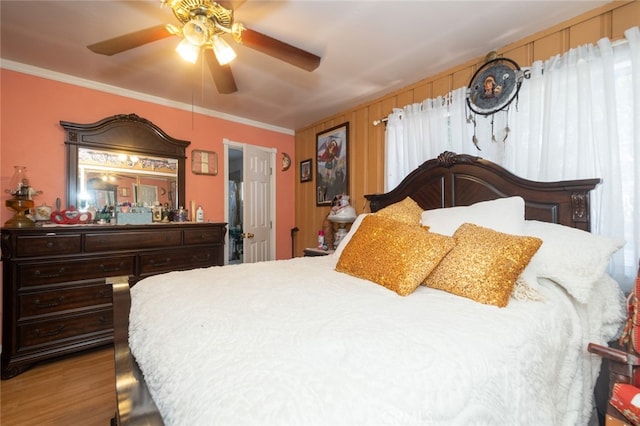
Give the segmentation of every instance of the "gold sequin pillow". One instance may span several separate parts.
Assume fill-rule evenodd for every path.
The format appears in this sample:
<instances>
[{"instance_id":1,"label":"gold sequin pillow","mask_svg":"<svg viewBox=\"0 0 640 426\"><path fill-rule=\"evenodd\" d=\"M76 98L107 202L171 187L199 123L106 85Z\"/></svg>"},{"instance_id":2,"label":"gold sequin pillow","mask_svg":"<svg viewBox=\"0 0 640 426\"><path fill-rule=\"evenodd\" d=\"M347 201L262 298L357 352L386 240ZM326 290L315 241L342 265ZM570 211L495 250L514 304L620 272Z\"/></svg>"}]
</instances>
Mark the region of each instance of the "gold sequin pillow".
<instances>
[{"instance_id":1,"label":"gold sequin pillow","mask_svg":"<svg viewBox=\"0 0 640 426\"><path fill-rule=\"evenodd\" d=\"M452 237L431 233L419 225L411 225L374 214L365 217L359 227L343 250L336 267L337 272L342 272L377 283L403 296L410 294L423 282L426 277L441 260L454 247L454 241Z\"/></svg>"},{"instance_id":2,"label":"gold sequin pillow","mask_svg":"<svg viewBox=\"0 0 640 426\"><path fill-rule=\"evenodd\" d=\"M381 216L412 225L420 225L422 214L424 210L410 197L406 197L404 200L390 205L376 212L375 215Z\"/></svg>"},{"instance_id":3,"label":"gold sequin pillow","mask_svg":"<svg viewBox=\"0 0 640 426\"><path fill-rule=\"evenodd\" d=\"M481 303L503 307L507 305L517 279L541 245L543 240L536 238L506 234L465 222L453 235L456 245L425 280L425 285L471 299Z\"/></svg>"}]
</instances>

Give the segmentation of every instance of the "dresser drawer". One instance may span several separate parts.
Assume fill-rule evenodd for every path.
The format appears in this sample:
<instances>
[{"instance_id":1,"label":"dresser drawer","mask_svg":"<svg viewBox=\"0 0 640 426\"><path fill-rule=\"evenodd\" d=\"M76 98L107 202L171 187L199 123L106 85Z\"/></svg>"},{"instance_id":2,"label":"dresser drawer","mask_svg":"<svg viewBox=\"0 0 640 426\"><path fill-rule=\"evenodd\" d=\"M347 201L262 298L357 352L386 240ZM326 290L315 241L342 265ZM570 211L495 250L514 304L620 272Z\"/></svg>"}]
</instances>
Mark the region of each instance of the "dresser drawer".
<instances>
[{"instance_id":1,"label":"dresser drawer","mask_svg":"<svg viewBox=\"0 0 640 426\"><path fill-rule=\"evenodd\" d=\"M163 252L143 254L140 255L140 275L148 275L171 271L212 266L216 264L217 256L217 250L213 248L205 248L195 251L192 249L180 249L163 251Z\"/></svg>"},{"instance_id":2,"label":"dresser drawer","mask_svg":"<svg viewBox=\"0 0 640 426\"><path fill-rule=\"evenodd\" d=\"M120 250L137 250L151 248L174 246L179 246L181 243L181 229L170 229L157 227L156 229L148 231L138 231L110 233L88 233L85 237L85 251L90 253Z\"/></svg>"},{"instance_id":3,"label":"dresser drawer","mask_svg":"<svg viewBox=\"0 0 640 426\"><path fill-rule=\"evenodd\" d=\"M20 284L22 288L26 287L67 282L88 279L94 279L97 277L104 277L124 275L134 275L134 255L124 255L122 256L115 256L80 259L71 259L63 261L59 261L35 263L22 263L18 265L18 275Z\"/></svg>"},{"instance_id":4,"label":"dresser drawer","mask_svg":"<svg viewBox=\"0 0 640 426\"><path fill-rule=\"evenodd\" d=\"M223 244L224 230L226 228L219 227L214 228L196 229L184 229L184 245L193 244Z\"/></svg>"},{"instance_id":5,"label":"dresser drawer","mask_svg":"<svg viewBox=\"0 0 640 426\"><path fill-rule=\"evenodd\" d=\"M81 249L81 235L77 234L61 235L55 235L53 232L51 235L31 236L18 236L16 240L16 255L19 257L42 256L52 256L59 255L80 253Z\"/></svg>"},{"instance_id":6,"label":"dresser drawer","mask_svg":"<svg viewBox=\"0 0 640 426\"><path fill-rule=\"evenodd\" d=\"M55 343L64 340L66 345L73 340L81 340L87 335L112 329L112 308L85 313L55 318L41 321L27 322L23 323L18 326L18 346L23 350L38 346Z\"/></svg>"},{"instance_id":7,"label":"dresser drawer","mask_svg":"<svg viewBox=\"0 0 640 426\"><path fill-rule=\"evenodd\" d=\"M84 285L80 287L30 293L26 293L19 296L19 318L24 318L54 313L72 309L84 308L104 304L112 304L112 292L110 286L100 282L100 283L89 285Z\"/></svg>"}]
</instances>

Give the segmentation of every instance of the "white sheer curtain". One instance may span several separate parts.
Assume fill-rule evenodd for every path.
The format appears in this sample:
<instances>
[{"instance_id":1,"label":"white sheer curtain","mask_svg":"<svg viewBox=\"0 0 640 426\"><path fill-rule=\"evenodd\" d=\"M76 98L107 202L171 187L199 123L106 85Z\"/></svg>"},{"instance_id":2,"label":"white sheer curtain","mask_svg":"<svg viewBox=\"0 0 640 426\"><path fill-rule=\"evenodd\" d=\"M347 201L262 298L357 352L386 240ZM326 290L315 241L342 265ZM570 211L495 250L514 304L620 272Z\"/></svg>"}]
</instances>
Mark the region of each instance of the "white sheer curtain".
<instances>
[{"instance_id":1,"label":"white sheer curtain","mask_svg":"<svg viewBox=\"0 0 640 426\"><path fill-rule=\"evenodd\" d=\"M387 191L395 187L406 175L425 161L436 156L446 150L462 153L466 153L465 146L470 144L471 136L470 129L461 123L466 123L465 109L466 101L466 87L452 91L446 98L427 99L420 103L408 105L401 109L396 109L387 117L385 157L385 190ZM478 152L472 144L466 148Z\"/></svg>"},{"instance_id":2,"label":"white sheer curtain","mask_svg":"<svg viewBox=\"0 0 640 426\"><path fill-rule=\"evenodd\" d=\"M600 177L602 182L591 195L592 232L626 240L626 246L614 256L610 272L628 291L632 286L640 255L640 30L636 26L625 32L626 42L611 43L608 39L602 39L595 45L585 45L531 66L531 77L524 81L518 97L509 108L490 117L475 116L480 152L471 141L475 126L466 120L468 113L465 108L466 88L457 89L443 102L439 99L426 101L395 110L388 118L386 157L389 161L386 172L387 190L392 188L419 164L445 150L481 156L499 164L516 174L529 179L548 181ZM507 126L509 130L507 140L502 143Z\"/></svg>"}]
</instances>

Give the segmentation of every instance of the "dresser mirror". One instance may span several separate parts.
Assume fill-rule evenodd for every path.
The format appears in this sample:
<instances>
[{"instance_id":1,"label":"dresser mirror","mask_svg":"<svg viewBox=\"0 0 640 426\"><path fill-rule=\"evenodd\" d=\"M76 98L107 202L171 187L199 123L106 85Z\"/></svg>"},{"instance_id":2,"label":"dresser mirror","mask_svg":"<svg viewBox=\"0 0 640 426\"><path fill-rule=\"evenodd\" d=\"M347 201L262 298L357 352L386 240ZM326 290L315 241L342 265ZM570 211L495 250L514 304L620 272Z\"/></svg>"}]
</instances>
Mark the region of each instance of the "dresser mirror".
<instances>
[{"instance_id":1,"label":"dresser mirror","mask_svg":"<svg viewBox=\"0 0 640 426\"><path fill-rule=\"evenodd\" d=\"M119 152L89 148L78 148L78 174L77 207L81 211L92 207L99 210L107 206L113 206L119 203L128 202L134 205L152 206L158 203L174 208L179 206L177 188L179 165L177 159L145 156L130 151L124 152Z\"/></svg>"},{"instance_id":2,"label":"dresser mirror","mask_svg":"<svg viewBox=\"0 0 640 426\"><path fill-rule=\"evenodd\" d=\"M96 123L86 124L60 122L66 133L65 143L67 150L67 205L72 205L82 211L94 208L99 211L126 202L136 205L151 206L157 202L172 209L185 205L185 166L186 148L191 142L171 138L153 123L134 114L108 117Z\"/></svg>"}]
</instances>

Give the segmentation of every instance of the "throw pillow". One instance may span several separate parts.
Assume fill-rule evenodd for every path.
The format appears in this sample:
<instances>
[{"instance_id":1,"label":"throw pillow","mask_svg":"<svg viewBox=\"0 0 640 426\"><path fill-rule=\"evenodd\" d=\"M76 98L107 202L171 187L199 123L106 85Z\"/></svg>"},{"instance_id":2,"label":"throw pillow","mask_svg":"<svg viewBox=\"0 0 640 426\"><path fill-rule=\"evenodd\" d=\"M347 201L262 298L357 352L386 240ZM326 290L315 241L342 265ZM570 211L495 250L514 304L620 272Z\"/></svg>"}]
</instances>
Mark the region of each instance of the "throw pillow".
<instances>
[{"instance_id":1,"label":"throw pillow","mask_svg":"<svg viewBox=\"0 0 640 426\"><path fill-rule=\"evenodd\" d=\"M425 285L471 299L481 303L503 307L507 305L517 279L543 242L538 238L510 235L472 224L464 223L453 235L456 245L425 280Z\"/></svg>"},{"instance_id":2,"label":"throw pillow","mask_svg":"<svg viewBox=\"0 0 640 426\"><path fill-rule=\"evenodd\" d=\"M359 227L345 247L336 265L336 271L345 273L377 283L403 296L410 294L423 282L425 278L441 260L454 246L453 238L437 234L430 233L425 229L416 225L410 225L373 214L365 217Z\"/></svg>"},{"instance_id":3,"label":"throw pillow","mask_svg":"<svg viewBox=\"0 0 640 426\"><path fill-rule=\"evenodd\" d=\"M481 202L468 206L462 206L429 210L425 210L422 214L421 221L422 225L431 227L429 231L451 236L463 223L471 223L501 232L510 234L521 235L525 216L524 201L522 197L517 196Z\"/></svg>"},{"instance_id":4,"label":"throw pillow","mask_svg":"<svg viewBox=\"0 0 640 426\"><path fill-rule=\"evenodd\" d=\"M379 216L382 216L399 221L413 225L419 225L420 223L423 210L412 198L406 197L404 200L390 205L374 213Z\"/></svg>"},{"instance_id":5,"label":"throw pillow","mask_svg":"<svg viewBox=\"0 0 640 426\"><path fill-rule=\"evenodd\" d=\"M530 262L526 274L550 279L561 285L577 300L582 303L587 303L594 285L605 272L612 255L624 245L624 241L594 234L567 226L539 221L527 220L524 225L522 234L540 238L544 244Z\"/></svg>"}]
</instances>

